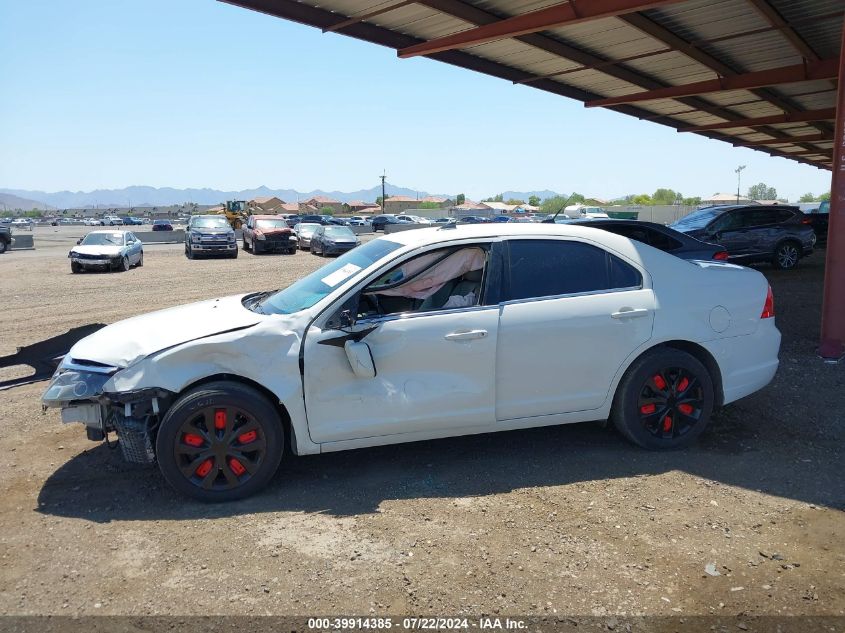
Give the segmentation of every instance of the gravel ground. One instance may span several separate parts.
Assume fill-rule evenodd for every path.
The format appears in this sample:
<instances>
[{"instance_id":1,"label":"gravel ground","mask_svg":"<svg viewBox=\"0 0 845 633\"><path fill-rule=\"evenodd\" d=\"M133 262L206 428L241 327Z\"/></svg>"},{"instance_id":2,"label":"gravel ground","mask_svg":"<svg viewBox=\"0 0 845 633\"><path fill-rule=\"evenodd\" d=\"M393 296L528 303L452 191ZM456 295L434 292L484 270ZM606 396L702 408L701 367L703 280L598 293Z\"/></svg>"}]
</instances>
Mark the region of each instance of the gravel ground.
<instances>
[{"instance_id":1,"label":"gravel ground","mask_svg":"<svg viewBox=\"0 0 845 633\"><path fill-rule=\"evenodd\" d=\"M767 389L721 411L696 448L667 454L648 453L631 446L612 431L590 423L286 459L272 485L256 498L214 507L190 502L170 491L156 470L124 464L118 452L86 440L78 425L61 426L55 411L42 414L38 400L45 382L0 392L4 412L0 441L0 614L439 614L628 615L845 614L845 482L842 475L845 416L845 366L820 363L816 356L824 252L819 252L790 274L759 267L772 281L783 342L779 375ZM74 226L60 230L36 229L39 250L0 255L0 355L88 323L109 323L144 311L240 291L271 289L290 283L322 262L305 252L292 256L241 256L236 260L186 261L178 245L147 246L144 267L124 273L70 275L66 254ZM26 372L0 369L0 381Z\"/></svg>"}]
</instances>

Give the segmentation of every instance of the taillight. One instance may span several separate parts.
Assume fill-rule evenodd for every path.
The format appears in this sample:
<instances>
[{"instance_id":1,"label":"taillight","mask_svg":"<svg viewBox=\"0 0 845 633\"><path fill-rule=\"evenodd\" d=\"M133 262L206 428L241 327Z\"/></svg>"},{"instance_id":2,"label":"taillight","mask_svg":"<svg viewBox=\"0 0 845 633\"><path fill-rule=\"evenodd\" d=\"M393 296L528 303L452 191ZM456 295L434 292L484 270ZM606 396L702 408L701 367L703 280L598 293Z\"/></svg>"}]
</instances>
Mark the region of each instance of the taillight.
<instances>
[{"instance_id":1,"label":"taillight","mask_svg":"<svg viewBox=\"0 0 845 633\"><path fill-rule=\"evenodd\" d=\"M801 224L807 225L811 225L812 223L812 219L806 217L801 219Z\"/></svg>"},{"instance_id":2,"label":"taillight","mask_svg":"<svg viewBox=\"0 0 845 633\"><path fill-rule=\"evenodd\" d=\"M760 319L772 318L775 316L773 296L772 290L769 285L766 298L762 313Z\"/></svg>"},{"instance_id":3,"label":"taillight","mask_svg":"<svg viewBox=\"0 0 845 633\"><path fill-rule=\"evenodd\" d=\"M725 261L727 261L729 257L729 253L726 251L719 251L714 254L713 257L714 260Z\"/></svg>"}]
</instances>

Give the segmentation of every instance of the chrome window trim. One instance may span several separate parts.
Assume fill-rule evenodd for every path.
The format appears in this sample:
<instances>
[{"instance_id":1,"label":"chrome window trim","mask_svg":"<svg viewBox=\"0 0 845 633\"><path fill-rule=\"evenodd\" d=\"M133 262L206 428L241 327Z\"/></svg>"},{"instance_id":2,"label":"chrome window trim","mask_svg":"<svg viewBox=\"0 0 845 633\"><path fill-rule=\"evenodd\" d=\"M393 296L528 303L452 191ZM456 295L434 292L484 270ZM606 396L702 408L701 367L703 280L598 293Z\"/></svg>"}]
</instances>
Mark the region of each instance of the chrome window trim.
<instances>
[{"instance_id":1,"label":"chrome window trim","mask_svg":"<svg viewBox=\"0 0 845 633\"><path fill-rule=\"evenodd\" d=\"M559 299L584 297L642 290L646 288L642 285L623 288L618 288L597 290L578 293L572 293L556 295L550 295L538 297L534 297L504 301L499 305L503 306L532 302L554 300Z\"/></svg>"},{"instance_id":2,"label":"chrome window trim","mask_svg":"<svg viewBox=\"0 0 845 633\"><path fill-rule=\"evenodd\" d=\"M429 310L424 312L414 311L388 315L372 318L360 319L355 322L356 326L360 324L369 325L376 325L387 322L399 320L405 320L429 316L433 316L447 314L454 314L476 312L486 310L499 310L501 303L495 305L475 306L471 306L441 310Z\"/></svg>"}]
</instances>

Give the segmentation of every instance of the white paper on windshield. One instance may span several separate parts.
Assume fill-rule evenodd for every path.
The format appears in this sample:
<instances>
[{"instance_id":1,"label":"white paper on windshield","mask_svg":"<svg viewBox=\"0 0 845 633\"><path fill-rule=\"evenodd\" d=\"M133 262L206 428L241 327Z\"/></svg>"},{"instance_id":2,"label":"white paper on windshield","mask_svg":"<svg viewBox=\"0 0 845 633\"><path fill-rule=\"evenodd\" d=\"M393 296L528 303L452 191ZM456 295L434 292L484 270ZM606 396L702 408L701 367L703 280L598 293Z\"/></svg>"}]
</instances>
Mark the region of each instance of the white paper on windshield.
<instances>
[{"instance_id":1,"label":"white paper on windshield","mask_svg":"<svg viewBox=\"0 0 845 633\"><path fill-rule=\"evenodd\" d=\"M361 267L351 263L345 265L336 271L321 279L323 283L331 287L335 287L353 274L361 270Z\"/></svg>"}]
</instances>

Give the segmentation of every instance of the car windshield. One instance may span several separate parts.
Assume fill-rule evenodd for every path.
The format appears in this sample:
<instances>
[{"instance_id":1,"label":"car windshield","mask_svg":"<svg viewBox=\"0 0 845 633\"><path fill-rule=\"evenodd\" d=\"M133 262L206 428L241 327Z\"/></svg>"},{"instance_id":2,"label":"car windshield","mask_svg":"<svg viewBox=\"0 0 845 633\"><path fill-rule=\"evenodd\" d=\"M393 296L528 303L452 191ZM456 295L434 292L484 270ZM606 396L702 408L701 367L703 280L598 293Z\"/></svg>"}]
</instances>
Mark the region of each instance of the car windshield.
<instances>
[{"instance_id":1,"label":"car windshield","mask_svg":"<svg viewBox=\"0 0 845 633\"><path fill-rule=\"evenodd\" d=\"M154 223L156 224L163 225L171 223L167 220L155 220Z\"/></svg>"},{"instance_id":2,"label":"car windshield","mask_svg":"<svg viewBox=\"0 0 845 633\"><path fill-rule=\"evenodd\" d=\"M328 226L325 230L325 234L329 237L354 237L354 234L349 228L341 226Z\"/></svg>"},{"instance_id":3,"label":"car windshield","mask_svg":"<svg viewBox=\"0 0 845 633\"><path fill-rule=\"evenodd\" d=\"M691 230L704 228L711 221L720 215L724 209L716 208L706 208L691 213L672 224L672 228L676 228L682 230Z\"/></svg>"},{"instance_id":4,"label":"car windshield","mask_svg":"<svg viewBox=\"0 0 845 633\"><path fill-rule=\"evenodd\" d=\"M264 313L283 314L292 314L309 308L325 297L334 289L354 275L367 268L380 259L399 248L401 244L384 239L376 239L352 250L296 282L290 286L269 296L257 305Z\"/></svg>"},{"instance_id":5,"label":"car windshield","mask_svg":"<svg viewBox=\"0 0 845 633\"><path fill-rule=\"evenodd\" d=\"M284 219L280 218L281 219L264 219L256 220L256 228L262 229L281 228L288 228L287 223Z\"/></svg>"},{"instance_id":6,"label":"car windshield","mask_svg":"<svg viewBox=\"0 0 845 633\"><path fill-rule=\"evenodd\" d=\"M113 245L122 246L124 243L124 237L122 233L117 232L115 233L89 233L83 240L81 244L84 245L104 245L109 246Z\"/></svg>"},{"instance_id":7,"label":"car windshield","mask_svg":"<svg viewBox=\"0 0 845 633\"><path fill-rule=\"evenodd\" d=\"M229 228L229 223L225 218L219 217L202 217L200 218L195 218L191 223L192 228Z\"/></svg>"}]
</instances>

